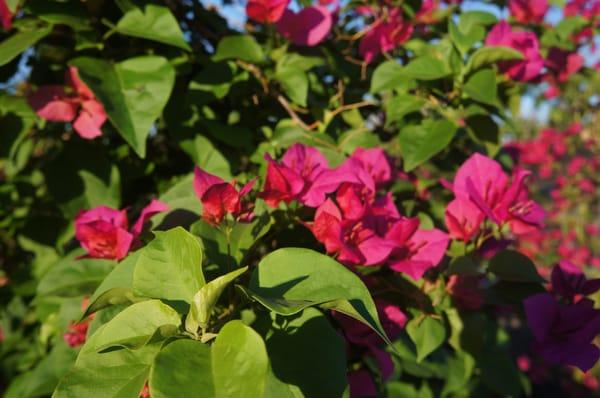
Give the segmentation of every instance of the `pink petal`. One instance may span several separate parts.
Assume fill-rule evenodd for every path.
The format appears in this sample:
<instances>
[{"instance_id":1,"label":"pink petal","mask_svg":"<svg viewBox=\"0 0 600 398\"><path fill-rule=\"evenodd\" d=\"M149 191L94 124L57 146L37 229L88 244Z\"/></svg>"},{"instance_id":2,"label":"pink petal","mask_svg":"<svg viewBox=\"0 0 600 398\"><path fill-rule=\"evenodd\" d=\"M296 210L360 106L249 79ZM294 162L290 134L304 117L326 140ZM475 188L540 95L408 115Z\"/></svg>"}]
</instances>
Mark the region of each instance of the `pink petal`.
<instances>
[{"instance_id":1,"label":"pink petal","mask_svg":"<svg viewBox=\"0 0 600 398\"><path fill-rule=\"evenodd\" d=\"M74 121L73 126L74 130L84 139L92 139L102 135L102 131L99 126L96 122L91 114L83 110L82 110L76 120Z\"/></svg>"},{"instance_id":2,"label":"pink petal","mask_svg":"<svg viewBox=\"0 0 600 398\"><path fill-rule=\"evenodd\" d=\"M333 19L331 13L326 7L316 6L312 6L303 9L297 14L290 10L286 10L277 25L279 32L284 36L289 39L295 44L305 46L315 46L324 40L328 35L333 23Z\"/></svg>"},{"instance_id":3,"label":"pink petal","mask_svg":"<svg viewBox=\"0 0 600 398\"><path fill-rule=\"evenodd\" d=\"M52 85L42 86L27 99L29 103L36 113L37 115L46 120L52 121L69 122L73 120L76 116L77 109L77 105L68 98L62 86Z\"/></svg>"},{"instance_id":4,"label":"pink petal","mask_svg":"<svg viewBox=\"0 0 600 398\"><path fill-rule=\"evenodd\" d=\"M205 192L212 186L216 184L224 183L224 180L217 176L211 174L204 171L198 167L195 167L194 172L194 179L193 184L196 195L200 200Z\"/></svg>"},{"instance_id":5,"label":"pink petal","mask_svg":"<svg viewBox=\"0 0 600 398\"><path fill-rule=\"evenodd\" d=\"M155 199L153 199L147 206L143 208L141 213L138 219L135 223L131 231L134 236L137 236L141 234L144 225L149 219L155 215L169 210L169 206L165 203Z\"/></svg>"},{"instance_id":6,"label":"pink petal","mask_svg":"<svg viewBox=\"0 0 600 398\"><path fill-rule=\"evenodd\" d=\"M91 99L96 98L92 92L89 88L79 77L77 68L71 65L66 72L66 79L65 79L68 84L72 86L76 93L84 99Z\"/></svg>"}]
</instances>

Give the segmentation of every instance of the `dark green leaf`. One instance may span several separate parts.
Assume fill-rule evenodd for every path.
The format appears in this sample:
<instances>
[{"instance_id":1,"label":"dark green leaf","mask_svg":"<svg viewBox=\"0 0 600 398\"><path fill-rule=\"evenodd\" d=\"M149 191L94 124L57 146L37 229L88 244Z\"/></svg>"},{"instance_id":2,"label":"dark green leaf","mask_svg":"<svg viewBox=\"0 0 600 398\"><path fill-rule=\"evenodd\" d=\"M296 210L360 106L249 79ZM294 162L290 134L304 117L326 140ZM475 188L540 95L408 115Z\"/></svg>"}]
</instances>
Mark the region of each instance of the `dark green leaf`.
<instances>
[{"instance_id":1,"label":"dark green leaf","mask_svg":"<svg viewBox=\"0 0 600 398\"><path fill-rule=\"evenodd\" d=\"M41 39L49 34L52 29L52 25L46 25L34 30L22 31L16 33L7 39L0 43L0 67L7 64Z\"/></svg>"},{"instance_id":2,"label":"dark green leaf","mask_svg":"<svg viewBox=\"0 0 600 398\"><path fill-rule=\"evenodd\" d=\"M504 250L494 256L490 261L488 268L489 271L493 273L502 280L512 282L537 282L542 283L546 281L538 274L534 264L528 257L518 252L510 250Z\"/></svg>"},{"instance_id":3,"label":"dark green leaf","mask_svg":"<svg viewBox=\"0 0 600 398\"><path fill-rule=\"evenodd\" d=\"M499 107L499 105L496 78L496 73L491 69L481 69L472 75L467 81L464 86L465 93L475 100L486 104Z\"/></svg>"},{"instance_id":4,"label":"dark green leaf","mask_svg":"<svg viewBox=\"0 0 600 398\"><path fill-rule=\"evenodd\" d=\"M307 104L308 89L309 85L308 78L303 70L292 66L287 66L282 68L278 68L277 72L275 76L282 86L285 93L292 101L298 105L305 107Z\"/></svg>"}]
</instances>

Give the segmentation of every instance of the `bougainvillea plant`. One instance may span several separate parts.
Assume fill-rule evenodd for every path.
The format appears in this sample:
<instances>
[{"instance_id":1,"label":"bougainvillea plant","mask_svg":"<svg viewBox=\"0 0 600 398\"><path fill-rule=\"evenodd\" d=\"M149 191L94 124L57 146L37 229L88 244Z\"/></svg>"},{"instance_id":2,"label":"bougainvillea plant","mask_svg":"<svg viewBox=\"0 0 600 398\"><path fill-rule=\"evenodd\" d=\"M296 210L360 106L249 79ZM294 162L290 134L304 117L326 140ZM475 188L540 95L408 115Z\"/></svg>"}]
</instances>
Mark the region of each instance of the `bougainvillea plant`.
<instances>
[{"instance_id":1,"label":"bougainvillea plant","mask_svg":"<svg viewBox=\"0 0 600 398\"><path fill-rule=\"evenodd\" d=\"M320 0L163 0L0 0L0 127L0 394L6 397L100 398L177 397L588 397L600 392L600 217L598 210L600 157L599 61L600 1Z\"/></svg>"}]
</instances>

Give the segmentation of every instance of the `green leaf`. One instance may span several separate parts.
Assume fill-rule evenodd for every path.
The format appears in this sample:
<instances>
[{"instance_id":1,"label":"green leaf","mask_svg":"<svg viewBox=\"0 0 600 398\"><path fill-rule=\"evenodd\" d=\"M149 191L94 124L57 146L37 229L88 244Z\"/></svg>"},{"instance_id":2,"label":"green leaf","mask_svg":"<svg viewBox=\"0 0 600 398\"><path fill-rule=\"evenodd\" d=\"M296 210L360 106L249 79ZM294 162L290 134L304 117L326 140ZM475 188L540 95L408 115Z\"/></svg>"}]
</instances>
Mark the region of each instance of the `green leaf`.
<instances>
[{"instance_id":1,"label":"green leaf","mask_svg":"<svg viewBox=\"0 0 600 398\"><path fill-rule=\"evenodd\" d=\"M188 100L191 104L198 105L211 102L225 97L236 83L248 80L249 72L242 70L232 61L226 61L228 62L210 63L201 71L196 75L189 85Z\"/></svg>"},{"instance_id":2,"label":"green leaf","mask_svg":"<svg viewBox=\"0 0 600 398\"><path fill-rule=\"evenodd\" d=\"M278 68L275 77L282 87L287 96L296 104L305 107L307 104L307 100L309 84L307 74L301 69L291 66L287 66L283 68Z\"/></svg>"},{"instance_id":3,"label":"green leaf","mask_svg":"<svg viewBox=\"0 0 600 398\"><path fill-rule=\"evenodd\" d=\"M488 268L489 271L493 273L499 278L504 281L515 282L537 282L542 283L546 281L538 274L535 266L531 260L526 256L518 252L510 250L504 250L494 256L490 261Z\"/></svg>"},{"instance_id":4,"label":"green leaf","mask_svg":"<svg viewBox=\"0 0 600 398\"><path fill-rule=\"evenodd\" d=\"M198 219L202 211L201 203L193 189L193 181L194 175L191 173L182 178L162 194L159 199L168 205L170 210L169 212L162 213L152 218L151 222L155 226L159 226L163 229L189 223L190 224Z\"/></svg>"},{"instance_id":5,"label":"green leaf","mask_svg":"<svg viewBox=\"0 0 600 398\"><path fill-rule=\"evenodd\" d=\"M399 134L399 143L404 162L404 170L408 172L425 162L448 146L452 140L458 127L453 123L447 120L436 120L434 121L427 121L420 125L410 125L401 130Z\"/></svg>"},{"instance_id":6,"label":"green leaf","mask_svg":"<svg viewBox=\"0 0 600 398\"><path fill-rule=\"evenodd\" d=\"M155 121L160 115L169 98L175 79L175 71L167 59L159 56L142 56L129 59L115 64L104 60L85 57L77 58L70 63L79 69L79 75L103 104L109 118L123 138L129 143L140 157L145 157L146 149L146 140Z\"/></svg>"},{"instance_id":7,"label":"green leaf","mask_svg":"<svg viewBox=\"0 0 600 398\"><path fill-rule=\"evenodd\" d=\"M493 14L489 12L481 11L468 11L466 12L461 12L459 19L459 25L460 29L464 32L470 31L471 27L477 25L481 25L485 26L495 24L497 21L497 17Z\"/></svg>"},{"instance_id":8,"label":"green leaf","mask_svg":"<svg viewBox=\"0 0 600 398\"><path fill-rule=\"evenodd\" d=\"M232 176L228 160L215 147L207 138L201 135L195 135L192 139L180 141L179 145L192 159L197 166L207 172L218 176L226 180L231 180Z\"/></svg>"},{"instance_id":9,"label":"green leaf","mask_svg":"<svg viewBox=\"0 0 600 398\"><path fill-rule=\"evenodd\" d=\"M229 59L237 59L253 63L259 63L263 61L265 57L264 52L253 36L247 35L226 36L218 43L216 51L212 59L216 62Z\"/></svg>"},{"instance_id":10,"label":"green leaf","mask_svg":"<svg viewBox=\"0 0 600 398\"><path fill-rule=\"evenodd\" d=\"M216 228L203 220L199 220L191 226L190 231L194 234L201 237L205 253L212 264L216 264L223 268L230 264L241 265L250 249L258 240L268 232L272 224L272 220L266 212L265 214L255 218L249 223L237 223L231 230L228 238L224 231ZM221 271L225 272L225 268Z\"/></svg>"},{"instance_id":11,"label":"green leaf","mask_svg":"<svg viewBox=\"0 0 600 398\"><path fill-rule=\"evenodd\" d=\"M411 113L418 112L425 106L426 102L425 100L416 96L408 94L400 94L390 99L386 104L386 126L396 121L400 121L405 116Z\"/></svg>"},{"instance_id":12,"label":"green leaf","mask_svg":"<svg viewBox=\"0 0 600 398\"><path fill-rule=\"evenodd\" d=\"M498 99L498 94L496 78L496 73L491 69L481 69L475 73L468 79L463 88L465 93L469 95L473 99L482 103L498 107L501 106Z\"/></svg>"},{"instance_id":13,"label":"green leaf","mask_svg":"<svg viewBox=\"0 0 600 398\"><path fill-rule=\"evenodd\" d=\"M88 30L91 28L90 21L85 8L82 4L75 2L60 2L38 1L27 1L24 5L29 12L42 20L51 24L62 24L70 27L77 31Z\"/></svg>"},{"instance_id":14,"label":"green leaf","mask_svg":"<svg viewBox=\"0 0 600 398\"><path fill-rule=\"evenodd\" d=\"M390 90L402 87L405 87L409 85L411 80L403 75L403 67L395 61L386 61L378 66L373 73L370 90L371 93L377 93L386 90Z\"/></svg>"},{"instance_id":15,"label":"green leaf","mask_svg":"<svg viewBox=\"0 0 600 398\"><path fill-rule=\"evenodd\" d=\"M469 116L465 119L467 130L470 135L476 143L484 145L488 154L488 156L493 157L497 154L501 146L500 137L500 131L498 126L491 116L487 114L477 114Z\"/></svg>"},{"instance_id":16,"label":"green leaf","mask_svg":"<svg viewBox=\"0 0 600 398\"><path fill-rule=\"evenodd\" d=\"M131 301L133 293L132 288L134 270L141 250L130 254L116 266L114 268L101 283L90 298L88 307L85 312L84 317L92 313L111 305L123 303Z\"/></svg>"},{"instance_id":17,"label":"green leaf","mask_svg":"<svg viewBox=\"0 0 600 398\"><path fill-rule=\"evenodd\" d=\"M311 69L316 66L320 66L324 64L324 60L320 57L312 56L304 56L297 53L286 53L277 63L277 69L294 68L300 69L305 72Z\"/></svg>"},{"instance_id":18,"label":"green leaf","mask_svg":"<svg viewBox=\"0 0 600 398\"><path fill-rule=\"evenodd\" d=\"M519 372L514 362L505 350L504 350L493 345L487 346L484 354L478 359L478 365L481 370L481 382L499 396L509 396L516 397L521 395L521 390L519 378Z\"/></svg>"},{"instance_id":19,"label":"green leaf","mask_svg":"<svg viewBox=\"0 0 600 398\"><path fill-rule=\"evenodd\" d=\"M22 31L14 34L0 44L0 66L6 65L15 58L30 47L49 34L52 30L52 25L45 25L34 30Z\"/></svg>"},{"instance_id":20,"label":"green leaf","mask_svg":"<svg viewBox=\"0 0 600 398\"><path fill-rule=\"evenodd\" d=\"M37 294L42 296L53 295L68 297L78 296L84 294L88 294L95 289L112 270L115 266L116 262L107 260L97 259L78 259L76 258L84 253L78 250L54 264L42 278L39 283L37 289Z\"/></svg>"},{"instance_id":21,"label":"green leaf","mask_svg":"<svg viewBox=\"0 0 600 398\"><path fill-rule=\"evenodd\" d=\"M329 321L319 310L312 308L307 308L297 317L293 317L280 327L275 324L266 341L267 349L274 374L279 380L292 386L297 386L304 397L341 397L347 385L345 345L344 341L332 326Z\"/></svg>"},{"instance_id":22,"label":"green leaf","mask_svg":"<svg viewBox=\"0 0 600 398\"><path fill-rule=\"evenodd\" d=\"M103 205L115 208L120 208L120 177L118 168L114 164L111 168L110 178L108 182L104 181L96 175L86 170L79 170L78 174L83 182L85 195L88 203L91 208Z\"/></svg>"},{"instance_id":23,"label":"green leaf","mask_svg":"<svg viewBox=\"0 0 600 398\"><path fill-rule=\"evenodd\" d=\"M194 396L200 394L205 397L215 397L215 389L212 374L212 365L211 350L208 345L190 339L181 339L171 342L159 352L155 359L150 372L149 383L150 395L154 398L165 398Z\"/></svg>"},{"instance_id":24,"label":"green leaf","mask_svg":"<svg viewBox=\"0 0 600 398\"><path fill-rule=\"evenodd\" d=\"M431 56L422 56L415 59L402 68L401 75L405 77L421 80L434 80L446 77L452 74L452 72L447 64L441 59Z\"/></svg>"},{"instance_id":25,"label":"green leaf","mask_svg":"<svg viewBox=\"0 0 600 398\"><path fill-rule=\"evenodd\" d=\"M209 324L211 313L221 295L227 286L243 273L247 271L248 267L243 267L216 278L203 286L194 296L185 323L186 330L192 334L196 334L198 329L206 330Z\"/></svg>"},{"instance_id":26,"label":"green leaf","mask_svg":"<svg viewBox=\"0 0 600 398\"><path fill-rule=\"evenodd\" d=\"M341 312L358 320L369 326L381 336L385 341L389 341L380 323L375 305L370 295L369 291L359 278L345 267L326 255L308 249L296 248L284 248L275 251L264 257L254 271L248 288L251 296L269 309L281 315L293 315L308 307L318 305Z\"/></svg>"},{"instance_id":27,"label":"green leaf","mask_svg":"<svg viewBox=\"0 0 600 398\"><path fill-rule=\"evenodd\" d=\"M160 344L149 344L137 350L120 349L102 353L96 351L96 339L104 326L94 334L88 340L78 355L75 366L63 377L54 393L53 398L137 398L147 378L153 361L160 348Z\"/></svg>"},{"instance_id":28,"label":"green leaf","mask_svg":"<svg viewBox=\"0 0 600 398\"><path fill-rule=\"evenodd\" d=\"M255 331L238 320L234 320L227 323L220 331L212 347L212 368L215 390L215 397L224 397L255 398L263 396L269 368L269 362L264 341Z\"/></svg>"},{"instance_id":29,"label":"green leaf","mask_svg":"<svg viewBox=\"0 0 600 398\"><path fill-rule=\"evenodd\" d=\"M406 326L406 331L416 347L417 353L417 362L420 362L441 345L445 341L446 335L446 331L443 323L440 320L424 315L421 317L417 317L410 320Z\"/></svg>"},{"instance_id":30,"label":"green leaf","mask_svg":"<svg viewBox=\"0 0 600 398\"><path fill-rule=\"evenodd\" d=\"M477 264L470 257L466 256L462 256L454 259L450 264L447 271L450 276L455 274L460 275L480 275L481 273Z\"/></svg>"},{"instance_id":31,"label":"green leaf","mask_svg":"<svg viewBox=\"0 0 600 398\"><path fill-rule=\"evenodd\" d=\"M479 69L483 67L500 61L517 60L525 59L522 53L512 48L503 46L484 46L475 51L469 60L465 72L466 75L471 71Z\"/></svg>"},{"instance_id":32,"label":"green leaf","mask_svg":"<svg viewBox=\"0 0 600 398\"><path fill-rule=\"evenodd\" d=\"M149 300L133 304L123 310L96 332L94 341L96 350L99 351L112 347L122 347L134 349L144 346L156 335L164 338L175 334L181 323L180 315L174 309L158 300Z\"/></svg>"},{"instance_id":33,"label":"green leaf","mask_svg":"<svg viewBox=\"0 0 600 398\"><path fill-rule=\"evenodd\" d=\"M188 51L192 51L190 47L184 39L183 34L179 26L178 22L167 7L150 4L146 4L143 10L137 7L130 10L119 20L116 26L116 31L126 35L148 39L181 48Z\"/></svg>"},{"instance_id":34,"label":"green leaf","mask_svg":"<svg viewBox=\"0 0 600 398\"><path fill-rule=\"evenodd\" d=\"M202 248L197 238L179 226L166 232L155 232L156 238L142 249L134 270L133 283L133 290L136 295L169 300L181 300L191 304L193 297L205 283L202 271Z\"/></svg>"},{"instance_id":35,"label":"green leaf","mask_svg":"<svg viewBox=\"0 0 600 398\"><path fill-rule=\"evenodd\" d=\"M448 31L452 41L461 54L466 54L474 45L476 43L483 39L486 30L480 25L470 25L468 29L466 29L461 25L457 26L452 20L449 20L448 25Z\"/></svg>"},{"instance_id":36,"label":"green leaf","mask_svg":"<svg viewBox=\"0 0 600 398\"><path fill-rule=\"evenodd\" d=\"M64 343L58 343L33 369L14 378L8 388L4 393L4 398L24 398L46 396L50 395L57 385L62 376L68 371L75 361L76 355L76 351Z\"/></svg>"}]
</instances>

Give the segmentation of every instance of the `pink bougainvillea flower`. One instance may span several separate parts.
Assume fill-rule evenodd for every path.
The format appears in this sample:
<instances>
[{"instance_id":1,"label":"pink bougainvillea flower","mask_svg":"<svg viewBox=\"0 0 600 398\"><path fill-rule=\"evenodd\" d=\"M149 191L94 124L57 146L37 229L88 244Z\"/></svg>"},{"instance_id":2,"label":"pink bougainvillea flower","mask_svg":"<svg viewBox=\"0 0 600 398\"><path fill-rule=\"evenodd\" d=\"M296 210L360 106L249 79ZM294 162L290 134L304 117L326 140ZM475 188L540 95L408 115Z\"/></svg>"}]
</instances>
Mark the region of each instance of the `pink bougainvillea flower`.
<instances>
[{"instance_id":1,"label":"pink bougainvillea flower","mask_svg":"<svg viewBox=\"0 0 600 398\"><path fill-rule=\"evenodd\" d=\"M463 198L456 198L447 205L445 212L445 222L451 237L460 241L468 242L479 233L481 225L485 218L484 213L472 202Z\"/></svg>"},{"instance_id":2,"label":"pink bougainvillea flower","mask_svg":"<svg viewBox=\"0 0 600 398\"><path fill-rule=\"evenodd\" d=\"M66 333L63 334L63 338L66 343L71 347L77 347L82 345L85 343L90 323L93 319L95 314L91 314L79 323L71 322ZM88 308L89 303L89 298L85 297L81 303L82 309Z\"/></svg>"},{"instance_id":3,"label":"pink bougainvillea flower","mask_svg":"<svg viewBox=\"0 0 600 398\"><path fill-rule=\"evenodd\" d=\"M415 20L419 23L426 24L432 24L438 22L438 17L436 13L439 7L439 0L423 0L421 6L421 7L415 16Z\"/></svg>"},{"instance_id":4,"label":"pink bougainvillea flower","mask_svg":"<svg viewBox=\"0 0 600 398\"><path fill-rule=\"evenodd\" d=\"M553 295L548 293L541 293L528 297L524 302L524 306L528 324L536 340L536 349L543 358L551 363L575 366L585 372L594 366L600 357L600 349L592 342L600 332L600 310L594 309L594 303L588 299L581 300L576 303L567 305L559 303Z\"/></svg>"},{"instance_id":5,"label":"pink bougainvillea flower","mask_svg":"<svg viewBox=\"0 0 600 398\"><path fill-rule=\"evenodd\" d=\"M447 234L437 229L429 230L418 230L412 234L407 241L401 242L403 238L399 238L390 233L385 237L400 244L391 253L388 260L388 265L392 270L406 274L415 280L422 278L426 271L438 265L442 259L445 253L449 243L449 238Z\"/></svg>"},{"instance_id":6,"label":"pink bougainvillea flower","mask_svg":"<svg viewBox=\"0 0 600 398\"><path fill-rule=\"evenodd\" d=\"M600 279L596 279L588 280L583 273L580 268L567 260L562 260L552 269L551 280L552 292L562 297L570 302L573 302L585 296L588 296L600 290Z\"/></svg>"},{"instance_id":7,"label":"pink bougainvillea flower","mask_svg":"<svg viewBox=\"0 0 600 398\"><path fill-rule=\"evenodd\" d=\"M535 23L539 23L543 21L545 15L549 8L548 0L509 0L509 9L512 16L519 22L523 24Z\"/></svg>"},{"instance_id":8,"label":"pink bougainvillea flower","mask_svg":"<svg viewBox=\"0 0 600 398\"><path fill-rule=\"evenodd\" d=\"M81 211L75 219L75 236L90 257L120 260L126 256L135 240L141 233L145 222L154 215L168 210L168 205L154 199L143 211L131 230L129 230L126 210L119 210L104 206L100 206L86 211Z\"/></svg>"},{"instance_id":9,"label":"pink bougainvillea flower","mask_svg":"<svg viewBox=\"0 0 600 398\"><path fill-rule=\"evenodd\" d=\"M361 148L357 148L350 157L358 160L365 171L369 173L376 185L380 187L392 181L392 169L390 160L384 150L380 148L365 149Z\"/></svg>"},{"instance_id":10,"label":"pink bougainvillea flower","mask_svg":"<svg viewBox=\"0 0 600 398\"><path fill-rule=\"evenodd\" d=\"M0 21L2 25L4 30L7 31L11 29L12 27L12 20L14 16L14 14L10 9L7 3L7 0L0 0Z\"/></svg>"},{"instance_id":11,"label":"pink bougainvillea flower","mask_svg":"<svg viewBox=\"0 0 600 398\"><path fill-rule=\"evenodd\" d=\"M584 64L584 58L576 52L572 52L556 48L551 48L545 63L549 71L555 78L557 82L562 83L566 82L571 75L578 72Z\"/></svg>"},{"instance_id":12,"label":"pink bougainvillea flower","mask_svg":"<svg viewBox=\"0 0 600 398\"><path fill-rule=\"evenodd\" d=\"M38 116L48 121L67 122L72 122L74 130L84 139L92 139L102 134L101 127L105 123L107 117L103 106L95 97L91 91L80 79L76 67L70 67L67 71L66 80L69 92L63 86L51 85L41 87L28 98L30 104Z\"/></svg>"},{"instance_id":13,"label":"pink bougainvillea flower","mask_svg":"<svg viewBox=\"0 0 600 398\"><path fill-rule=\"evenodd\" d=\"M268 154L264 157L269 161L263 189L258 195L271 207L277 207L281 201L288 203L295 200L309 207L318 207L325 201L326 195L333 192L344 182L363 184L371 177L359 166L356 160L349 160L336 169L330 169L324 156L316 149L300 144L294 144L285 153L281 162L274 161Z\"/></svg>"},{"instance_id":14,"label":"pink bougainvillea flower","mask_svg":"<svg viewBox=\"0 0 600 398\"><path fill-rule=\"evenodd\" d=\"M274 23L280 20L288 6L289 0L248 0L246 7L246 13L249 18L260 23Z\"/></svg>"},{"instance_id":15,"label":"pink bougainvillea flower","mask_svg":"<svg viewBox=\"0 0 600 398\"><path fill-rule=\"evenodd\" d=\"M338 255L338 260L342 263L368 266L382 263L388 256L394 247L392 243L380 236L361 219L345 219L337 205L331 199L327 199L317 210L311 229L316 238L324 244L327 252Z\"/></svg>"},{"instance_id":16,"label":"pink bougainvillea flower","mask_svg":"<svg viewBox=\"0 0 600 398\"><path fill-rule=\"evenodd\" d=\"M521 169L517 169L511 180L503 171L499 163L485 156L476 153L464 162L456 173L453 185L454 194L459 199L471 201L490 219L498 225L509 224L514 234L524 234L543 226L545 213L541 206L529 198L525 182L530 173Z\"/></svg>"},{"instance_id":17,"label":"pink bougainvillea flower","mask_svg":"<svg viewBox=\"0 0 600 398\"><path fill-rule=\"evenodd\" d=\"M327 7L321 6L312 6L303 9L297 13L291 10L287 9L277 24L278 32L298 46L315 46L322 42L328 35L333 25L333 16Z\"/></svg>"},{"instance_id":18,"label":"pink bougainvillea flower","mask_svg":"<svg viewBox=\"0 0 600 398\"><path fill-rule=\"evenodd\" d=\"M524 57L524 60L503 61L498 64L500 69L512 79L516 81L521 81L525 82L530 81L538 77L544 65L544 61L539 52L539 43L537 37L533 32L521 31L513 31L510 25L505 21L501 21L492 28L487 37L485 43L488 46L503 46L510 47L522 53Z\"/></svg>"},{"instance_id":19,"label":"pink bougainvillea flower","mask_svg":"<svg viewBox=\"0 0 600 398\"><path fill-rule=\"evenodd\" d=\"M244 202L243 199L251 190L256 180L251 180L238 191L235 186L235 182L231 183L227 183L221 178L206 172L196 166L194 174L194 189L203 206L203 211L202 216L204 220L214 225L219 224L227 214L230 214L240 221L249 221L252 217L252 206Z\"/></svg>"},{"instance_id":20,"label":"pink bougainvillea flower","mask_svg":"<svg viewBox=\"0 0 600 398\"><path fill-rule=\"evenodd\" d=\"M389 10L387 17L379 17L370 25L366 28L366 32L359 45L359 52L367 64L371 62L380 54L386 52L390 52L408 40L412 34L413 30L413 25L403 20L401 10L397 8Z\"/></svg>"}]
</instances>

